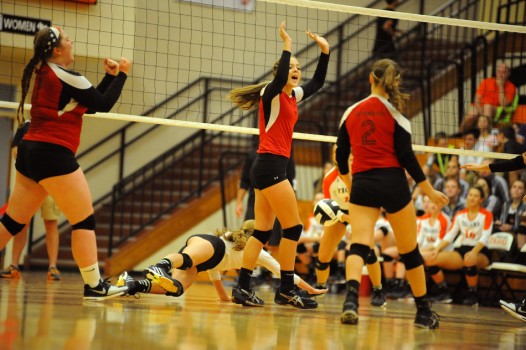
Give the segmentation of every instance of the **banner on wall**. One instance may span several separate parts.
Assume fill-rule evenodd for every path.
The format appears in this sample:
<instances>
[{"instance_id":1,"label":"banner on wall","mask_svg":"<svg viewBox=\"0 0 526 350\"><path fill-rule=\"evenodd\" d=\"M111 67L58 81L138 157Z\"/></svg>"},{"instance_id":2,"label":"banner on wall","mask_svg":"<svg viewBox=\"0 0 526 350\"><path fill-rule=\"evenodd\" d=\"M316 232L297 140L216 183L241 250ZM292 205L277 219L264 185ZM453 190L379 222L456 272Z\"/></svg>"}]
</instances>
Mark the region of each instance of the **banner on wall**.
<instances>
[{"instance_id":1,"label":"banner on wall","mask_svg":"<svg viewBox=\"0 0 526 350\"><path fill-rule=\"evenodd\" d=\"M33 35L43 28L51 26L51 21L47 20L25 17L16 16L5 14L0 14L0 31L7 32L29 35Z\"/></svg>"},{"instance_id":2,"label":"banner on wall","mask_svg":"<svg viewBox=\"0 0 526 350\"><path fill-rule=\"evenodd\" d=\"M243 11L254 11L255 5L256 0L181 0L184 1L191 2L218 7L227 8Z\"/></svg>"}]
</instances>

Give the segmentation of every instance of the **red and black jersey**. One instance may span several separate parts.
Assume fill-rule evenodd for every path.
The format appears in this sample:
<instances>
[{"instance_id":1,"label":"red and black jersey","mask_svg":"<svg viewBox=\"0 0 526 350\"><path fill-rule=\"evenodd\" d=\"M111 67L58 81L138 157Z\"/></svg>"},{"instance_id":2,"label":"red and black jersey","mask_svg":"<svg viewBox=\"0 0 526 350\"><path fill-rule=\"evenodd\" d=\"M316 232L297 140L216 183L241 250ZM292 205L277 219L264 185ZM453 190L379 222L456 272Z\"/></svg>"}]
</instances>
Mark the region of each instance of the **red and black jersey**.
<instances>
[{"instance_id":1,"label":"red and black jersey","mask_svg":"<svg viewBox=\"0 0 526 350\"><path fill-rule=\"evenodd\" d=\"M372 95L367 98L355 104L347 109L342 118L337 143L336 157L340 173L346 175L349 171L348 160L352 147L353 157L352 174L380 168L405 168L417 183L425 180L425 176L412 150L410 122L383 97L376 95Z\"/></svg>"},{"instance_id":2,"label":"red and black jersey","mask_svg":"<svg viewBox=\"0 0 526 350\"><path fill-rule=\"evenodd\" d=\"M75 72L67 70L53 63L43 62L39 69L36 69L36 77L32 96L31 125L24 139L28 140L52 143L66 147L75 153L80 142L80 135L82 124L82 116L88 109L94 112L108 112L118 100L127 75L121 72L116 76L107 74L96 89L86 78Z\"/></svg>"},{"instance_id":3,"label":"red and black jersey","mask_svg":"<svg viewBox=\"0 0 526 350\"><path fill-rule=\"evenodd\" d=\"M321 53L316 70L312 79L307 83L299 87L293 89L291 96L288 96L282 92L288 80L291 53L283 50L275 77L261 92L261 98L259 108L259 124L260 142L257 154L267 153L284 156L290 158L292 143L292 136L294 127L298 119L298 112L297 103L307 98L320 89L324 83L328 65L329 55Z\"/></svg>"}]
</instances>

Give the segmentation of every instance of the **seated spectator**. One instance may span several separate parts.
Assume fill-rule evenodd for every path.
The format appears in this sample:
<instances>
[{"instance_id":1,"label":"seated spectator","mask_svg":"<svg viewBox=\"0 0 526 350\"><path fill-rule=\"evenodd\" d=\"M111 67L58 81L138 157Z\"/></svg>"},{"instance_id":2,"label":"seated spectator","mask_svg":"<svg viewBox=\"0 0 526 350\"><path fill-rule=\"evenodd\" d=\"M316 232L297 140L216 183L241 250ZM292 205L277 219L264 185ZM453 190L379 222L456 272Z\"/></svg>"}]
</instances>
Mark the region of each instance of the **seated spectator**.
<instances>
[{"instance_id":1,"label":"seated spectator","mask_svg":"<svg viewBox=\"0 0 526 350\"><path fill-rule=\"evenodd\" d=\"M498 197L502 204L510 200L509 193L509 189L507 181L501 176L497 174L493 173L489 170L483 170L479 172L479 176L486 178L490 181L491 187L491 193ZM484 159L481 164L483 166L488 166L495 161L492 159Z\"/></svg>"},{"instance_id":2,"label":"seated spectator","mask_svg":"<svg viewBox=\"0 0 526 350\"><path fill-rule=\"evenodd\" d=\"M492 127L491 119L486 116L479 116L477 123L477 129L479 132L479 136L475 144L474 149L475 151L486 152L493 152L498 145L497 134L498 134L498 130Z\"/></svg>"},{"instance_id":3,"label":"seated spectator","mask_svg":"<svg viewBox=\"0 0 526 350\"><path fill-rule=\"evenodd\" d=\"M450 218L441 211L441 208L436 205L426 196L424 198L424 206L426 213L417 219L417 226L418 238L417 242L422 256L424 260L430 255L444 237L446 233L450 230L451 222ZM447 290L447 285L445 290L442 285L442 288L439 287L435 295L430 296L430 300L435 303L451 303L452 299ZM454 248L452 244L450 246L444 249L444 251L450 251Z\"/></svg>"},{"instance_id":4,"label":"seated spectator","mask_svg":"<svg viewBox=\"0 0 526 350\"><path fill-rule=\"evenodd\" d=\"M448 154L433 153L428 156L426 163L422 168L425 175L435 180L440 177L443 177L446 171L446 167L449 160L452 156ZM449 148L453 146L448 145L448 138L446 132L437 132L435 135L435 147Z\"/></svg>"},{"instance_id":5,"label":"seated spectator","mask_svg":"<svg viewBox=\"0 0 526 350\"><path fill-rule=\"evenodd\" d=\"M516 132L514 127L510 125L506 125L499 129L498 138L499 143L502 145L502 153L517 154L521 154L526 151L526 147L517 141L516 136ZM508 183L512 183L516 180L520 178L520 171L512 171L508 173ZM502 160L495 160L495 163L502 162Z\"/></svg>"},{"instance_id":6,"label":"seated spectator","mask_svg":"<svg viewBox=\"0 0 526 350\"><path fill-rule=\"evenodd\" d=\"M491 191L490 183L488 179L483 177L481 177L477 180L476 185L481 187L484 191L485 195L485 200L482 205L482 207L492 212L494 219L499 218L501 214L502 207L502 203L499 198L492 194Z\"/></svg>"},{"instance_id":7,"label":"seated spectator","mask_svg":"<svg viewBox=\"0 0 526 350\"><path fill-rule=\"evenodd\" d=\"M514 84L509 81L510 73L509 67L504 62L498 62L496 69L496 77L484 79L480 84L476 92L475 100L470 107L466 116L465 116L460 128L462 133L463 132L474 127L478 117L482 115L487 116L491 122L495 115L496 108L500 106L504 107L509 105L512 103L516 93L516 88Z\"/></svg>"},{"instance_id":8,"label":"seated spectator","mask_svg":"<svg viewBox=\"0 0 526 350\"><path fill-rule=\"evenodd\" d=\"M510 201L503 204L500 217L498 217L494 224L495 231L513 233L522 236L526 239L526 226L520 225L522 216L526 209L526 204L522 200L526 192L526 188L525 183L521 180L517 180L512 183L510 191ZM517 241L519 241L519 236L517 236Z\"/></svg>"},{"instance_id":9,"label":"seated spectator","mask_svg":"<svg viewBox=\"0 0 526 350\"><path fill-rule=\"evenodd\" d=\"M477 286L478 282L478 269L484 268L490 264L490 254L486 245L493 228L493 218L491 212L483 208L482 204L484 200L484 192L482 188L475 186L469 190L465 209L457 213L454 218L452 228L434 250L426 256L425 263L432 278L437 285L442 289L447 288L442 268L450 270L457 270L464 269L467 284L469 289L467 296L462 304L472 306L478 304ZM460 247L456 248L452 251L443 251L456 240L459 235Z\"/></svg>"},{"instance_id":10,"label":"seated spectator","mask_svg":"<svg viewBox=\"0 0 526 350\"><path fill-rule=\"evenodd\" d=\"M466 198L469 188L469 184L464 180L460 176L460 165L457 157L453 157L448 161L446 172L444 178L440 178L436 180L433 186L436 190L444 192L444 183L445 179L453 178L458 179L461 188L461 192L460 194L461 198Z\"/></svg>"},{"instance_id":11,"label":"seated spectator","mask_svg":"<svg viewBox=\"0 0 526 350\"><path fill-rule=\"evenodd\" d=\"M463 135L464 144L461 149L469 151L474 151L475 144L479 136L479 131L476 129L472 129L465 131ZM484 157L478 157L470 155L459 155L459 165L461 166L465 164L480 164ZM467 169L460 169L460 178L466 181L471 187L475 182L478 176L475 172L466 170Z\"/></svg>"},{"instance_id":12,"label":"seated spectator","mask_svg":"<svg viewBox=\"0 0 526 350\"><path fill-rule=\"evenodd\" d=\"M448 204L442 208L442 211L452 219L458 211L465 209L465 200L460 196L461 190L459 179L455 178L446 179L444 186L444 192L449 200Z\"/></svg>"}]
</instances>

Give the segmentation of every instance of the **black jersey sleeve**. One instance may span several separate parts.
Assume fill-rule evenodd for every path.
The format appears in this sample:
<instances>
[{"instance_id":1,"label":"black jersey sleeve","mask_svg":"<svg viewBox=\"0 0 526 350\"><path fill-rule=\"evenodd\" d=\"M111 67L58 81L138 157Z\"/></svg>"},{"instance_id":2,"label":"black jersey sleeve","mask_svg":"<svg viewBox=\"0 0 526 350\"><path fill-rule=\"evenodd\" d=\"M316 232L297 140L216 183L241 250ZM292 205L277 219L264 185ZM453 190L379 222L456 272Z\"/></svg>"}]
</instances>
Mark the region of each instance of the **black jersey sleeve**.
<instances>
[{"instance_id":1,"label":"black jersey sleeve","mask_svg":"<svg viewBox=\"0 0 526 350\"><path fill-rule=\"evenodd\" d=\"M80 104L86 107L91 111L98 112L109 112L120 96L122 89L127 78L127 74L120 72L107 86L104 92L102 92L92 86L86 89L80 89L62 81L63 87L63 94L69 96L74 99Z\"/></svg>"},{"instance_id":2,"label":"black jersey sleeve","mask_svg":"<svg viewBox=\"0 0 526 350\"><path fill-rule=\"evenodd\" d=\"M105 74L105 75L98 85L97 88L98 91L102 93L104 93L107 89L116 76L109 74Z\"/></svg>"},{"instance_id":3,"label":"black jersey sleeve","mask_svg":"<svg viewBox=\"0 0 526 350\"><path fill-rule=\"evenodd\" d=\"M285 86L288 80L288 75L290 64L291 52L284 50L281 55L276 73L273 79L265 88L264 93L262 97L264 103L268 102L270 104L273 98L280 93Z\"/></svg>"},{"instance_id":4,"label":"black jersey sleeve","mask_svg":"<svg viewBox=\"0 0 526 350\"><path fill-rule=\"evenodd\" d=\"M348 174L350 170L348 161L351 152L350 139L347 129L344 121L341 125L339 130L336 145L337 143L336 154L336 162L337 162L340 174L344 175Z\"/></svg>"},{"instance_id":5,"label":"black jersey sleeve","mask_svg":"<svg viewBox=\"0 0 526 350\"><path fill-rule=\"evenodd\" d=\"M489 164L490 171L493 173L496 172L507 172L511 171L520 170L526 168L526 164L524 162L522 155L521 155L514 158L504 162L499 163L495 163Z\"/></svg>"},{"instance_id":6,"label":"black jersey sleeve","mask_svg":"<svg viewBox=\"0 0 526 350\"><path fill-rule=\"evenodd\" d=\"M397 123L395 123L394 140L394 146L397 158L400 163L409 173L416 183L419 183L425 180L426 178L420 166L412 148L411 135L410 133Z\"/></svg>"},{"instance_id":7,"label":"black jersey sleeve","mask_svg":"<svg viewBox=\"0 0 526 350\"><path fill-rule=\"evenodd\" d=\"M301 87L304 93L302 100L307 98L323 87L325 80L327 72L329 59L330 55L328 54L321 53L318 62L313 78L310 81L303 85Z\"/></svg>"}]
</instances>

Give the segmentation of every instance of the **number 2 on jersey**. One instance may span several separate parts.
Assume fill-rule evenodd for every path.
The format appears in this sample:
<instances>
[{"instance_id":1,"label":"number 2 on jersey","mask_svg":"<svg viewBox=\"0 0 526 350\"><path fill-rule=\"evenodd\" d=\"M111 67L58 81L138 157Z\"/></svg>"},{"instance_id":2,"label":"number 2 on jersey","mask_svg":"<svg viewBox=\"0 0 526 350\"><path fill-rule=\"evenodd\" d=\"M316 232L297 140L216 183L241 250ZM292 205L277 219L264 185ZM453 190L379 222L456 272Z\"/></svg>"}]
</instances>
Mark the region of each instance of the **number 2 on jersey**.
<instances>
[{"instance_id":1,"label":"number 2 on jersey","mask_svg":"<svg viewBox=\"0 0 526 350\"><path fill-rule=\"evenodd\" d=\"M373 121L371 120L366 120L364 121L363 121L361 126L367 129L362 136L362 144L365 145L374 145L376 144L376 140L369 138L372 133L374 133L375 129L375 125Z\"/></svg>"}]
</instances>

